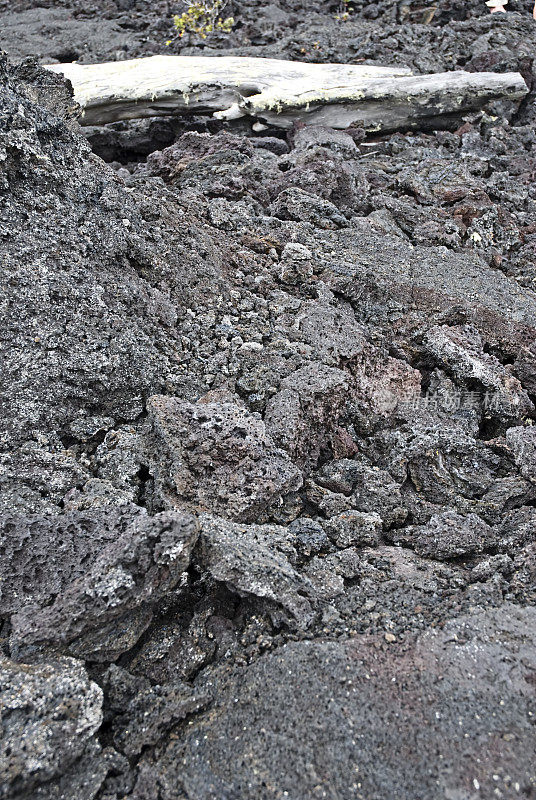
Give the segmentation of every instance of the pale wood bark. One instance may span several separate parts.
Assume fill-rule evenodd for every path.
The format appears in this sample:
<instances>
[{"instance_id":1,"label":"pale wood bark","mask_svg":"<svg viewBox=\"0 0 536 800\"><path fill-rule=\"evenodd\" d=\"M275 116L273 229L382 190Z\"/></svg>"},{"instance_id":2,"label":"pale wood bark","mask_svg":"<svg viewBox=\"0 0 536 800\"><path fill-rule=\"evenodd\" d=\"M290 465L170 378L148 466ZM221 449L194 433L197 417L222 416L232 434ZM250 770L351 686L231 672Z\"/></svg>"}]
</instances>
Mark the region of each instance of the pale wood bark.
<instances>
[{"instance_id":1,"label":"pale wood bark","mask_svg":"<svg viewBox=\"0 0 536 800\"><path fill-rule=\"evenodd\" d=\"M118 120L174 114L209 114L226 120L249 116L261 123L288 129L295 121L341 128L357 123L367 130L387 131L420 126L424 121L459 114L482 107L491 100L503 98L520 99L527 93L527 87L518 72L505 74L456 72L413 76L406 68L335 64L314 64L261 58L156 56L147 58L93 65L65 64L51 65L46 68L65 75L72 83L76 99L82 108L82 125L104 124Z\"/></svg>"}]
</instances>

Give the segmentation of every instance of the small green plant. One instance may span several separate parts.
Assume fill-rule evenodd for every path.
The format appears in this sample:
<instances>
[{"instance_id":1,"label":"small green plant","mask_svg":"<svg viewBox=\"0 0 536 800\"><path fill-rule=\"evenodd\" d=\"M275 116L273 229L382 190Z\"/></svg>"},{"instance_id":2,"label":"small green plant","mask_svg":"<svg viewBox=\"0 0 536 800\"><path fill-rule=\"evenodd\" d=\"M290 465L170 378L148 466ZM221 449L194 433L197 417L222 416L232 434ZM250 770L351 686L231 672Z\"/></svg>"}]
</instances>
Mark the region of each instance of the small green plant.
<instances>
[{"instance_id":1,"label":"small green plant","mask_svg":"<svg viewBox=\"0 0 536 800\"><path fill-rule=\"evenodd\" d=\"M339 4L339 8L335 18L339 21L348 21L349 17L352 10L349 5L349 0L340 0Z\"/></svg>"},{"instance_id":2,"label":"small green plant","mask_svg":"<svg viewBox=\"0 0 536 800\"><path fill-rule=\"evenodd\" d=\"M185 0L186 11L172 18L180 39L186 34L195 34L205 39L216 31L227 33L231 32L235 19L231 16L223 19L222 15L228 0Z\"/></svg>"}]
</instances>

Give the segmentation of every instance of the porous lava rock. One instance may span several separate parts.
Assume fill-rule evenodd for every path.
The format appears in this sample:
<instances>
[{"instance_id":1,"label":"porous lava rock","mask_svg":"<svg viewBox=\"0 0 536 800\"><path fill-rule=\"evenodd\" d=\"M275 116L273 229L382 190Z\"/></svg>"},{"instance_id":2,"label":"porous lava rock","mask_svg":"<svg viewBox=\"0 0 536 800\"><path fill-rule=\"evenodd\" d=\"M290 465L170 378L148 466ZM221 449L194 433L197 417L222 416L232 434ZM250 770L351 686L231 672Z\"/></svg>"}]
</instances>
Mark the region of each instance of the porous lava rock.
<instances>
[{"instance_id":1,"label":"porous lava rock","mask_svg":"<svg viewBox=\"0 0 536 800\"><path fill-rule=\"evenodd\" d=\"M234 30L207 38L174 37L169 3L139 0L0 1L0 42L15 60L31 53L49 61L118 59L164 52L248 55L408 66L417 73L455 69L521 71L531 90L519 108L500 103L465 118L461 127L366 137L362 129L295 128L287 134L199 116L115 124L81 132L68 86L33 63L0 63L0 407L4 424L0 437L0 794L7 800L240 800L280 798L529 798L536 787L534 717L536 569L535 396L536 381L534 23L520 0L510 0L508 14L490 14L482 0L440 0L434 3L352 0L343 11L338 2L234 0Z\"/></svg>"}]
</instances>

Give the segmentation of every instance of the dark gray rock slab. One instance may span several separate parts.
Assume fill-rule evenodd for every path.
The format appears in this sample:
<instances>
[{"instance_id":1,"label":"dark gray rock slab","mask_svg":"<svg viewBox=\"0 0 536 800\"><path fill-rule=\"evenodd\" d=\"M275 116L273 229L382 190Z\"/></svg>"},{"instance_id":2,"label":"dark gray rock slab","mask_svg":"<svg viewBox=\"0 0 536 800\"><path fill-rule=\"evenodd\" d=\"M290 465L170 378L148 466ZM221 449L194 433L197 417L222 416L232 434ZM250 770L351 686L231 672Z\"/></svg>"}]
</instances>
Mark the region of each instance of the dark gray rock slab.
<instances>
[{"instance_id":1,"label":"dark gray rock slab","mask_svg":"<svg viewBox=\"0 0 536 800\"><path fill-rule=\"evenodd\" d=\"M404 648L380 638L366 637L340 642L304 642L290 644L246 667L215 679L218 699L210 715L196 719L180 741L172 742L158 765L145 764L165 800L181 796L197 800L224 798L311 798L387 800L418 800L484 797L512 797L533 791L536 750L534 680L536 667L535 610L505 606L450 621L443 630L431 630Z\"/></svg>"}]
</instances>

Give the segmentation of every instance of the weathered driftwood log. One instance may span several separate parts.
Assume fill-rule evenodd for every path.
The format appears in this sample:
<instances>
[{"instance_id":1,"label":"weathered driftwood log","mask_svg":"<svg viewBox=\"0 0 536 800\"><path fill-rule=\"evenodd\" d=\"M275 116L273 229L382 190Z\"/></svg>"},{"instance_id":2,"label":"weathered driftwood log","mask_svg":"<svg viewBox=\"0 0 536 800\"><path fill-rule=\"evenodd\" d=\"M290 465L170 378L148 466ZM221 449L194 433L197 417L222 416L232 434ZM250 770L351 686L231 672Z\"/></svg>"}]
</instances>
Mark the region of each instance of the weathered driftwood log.
<instances>
[{"instance_id":1,"label":"weathered driftwood log","mask_svg":"<svg viewBox=\"0 0 536 800\"><path fill-rule=\"evenodd\" d=\"M327 93L335 88L361 86L364 81L371 78L411 74L409 69L330 64L326 65L259 58L155 56L127 61L110 62L96 65L58 64L47 68L64 74L72 83L77 101L83 109L83 122L88 125L115 121L121 119L174 114L227 112L232 109L230 116L243 116L248 112L238 110L246 98L253 96L270 98L270 103L285 91L286 85L290 82L302 91L316 89Z\"/></svg>"},{"instance_id":2,"label":"weathered driftwood log","mask_svg":"<svg viewBox=\"0 0 536 800\"><path fill-rule=\"evenodd\" d=\"M519 99L528 92L525 83L518 73L503 74L455 72L414 76L406 68L335 64L314 64L261 58L156 56L147 58L94 65L64 64L52 65L47 68L65 75L72 83L76 99L83 109L82 125L102 124L124 119L188 113L209 113L226 120L249 116L262 123L288 129L297 119L307 124L322 124L337 128L357 124L368 130L393 130L420 126L444 116L458 116L500 98Z\"/></svg>"}]
</instances>

